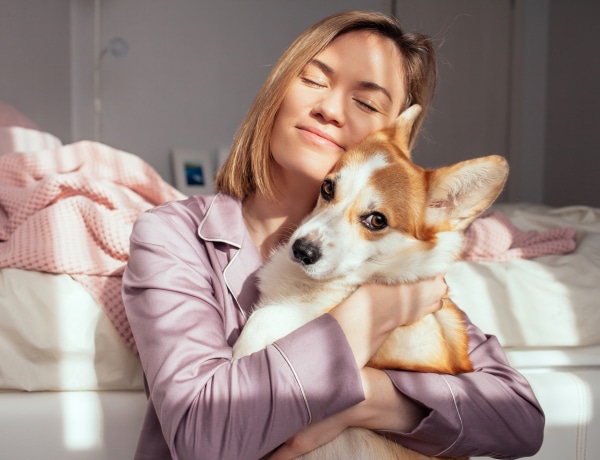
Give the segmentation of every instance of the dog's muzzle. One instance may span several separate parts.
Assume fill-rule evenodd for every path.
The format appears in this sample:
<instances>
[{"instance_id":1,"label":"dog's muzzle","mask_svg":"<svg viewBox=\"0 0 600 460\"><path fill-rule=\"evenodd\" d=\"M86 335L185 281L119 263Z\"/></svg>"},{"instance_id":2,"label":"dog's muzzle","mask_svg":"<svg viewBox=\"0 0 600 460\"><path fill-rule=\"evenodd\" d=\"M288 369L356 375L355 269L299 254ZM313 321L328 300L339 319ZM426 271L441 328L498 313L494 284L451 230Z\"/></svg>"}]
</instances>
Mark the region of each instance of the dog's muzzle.
<instances>
[{"instance_id":1,"label":"dog's muzzle","mask_svg":"<svg viewBox=\"0 0 600 460\"><path fill-rule=\"evenodd\" d=\"M311 265L317 262L321 257L321 252L319 247L305 238L299 238L293 243L292 248L292 252L294 259L303 265Z\"/></svg>"}]
</instances>

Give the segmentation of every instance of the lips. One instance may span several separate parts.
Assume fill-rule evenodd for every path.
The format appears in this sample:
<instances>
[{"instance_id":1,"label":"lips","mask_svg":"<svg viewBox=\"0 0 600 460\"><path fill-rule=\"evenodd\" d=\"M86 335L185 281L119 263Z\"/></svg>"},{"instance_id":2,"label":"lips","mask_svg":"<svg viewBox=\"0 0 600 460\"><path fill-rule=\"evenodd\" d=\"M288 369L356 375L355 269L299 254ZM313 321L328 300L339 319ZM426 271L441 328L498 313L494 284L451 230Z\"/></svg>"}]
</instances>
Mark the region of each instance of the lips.
<instances>
[{"instance_id":1,"label":"lips","mask_svg":"<svg viewBox=\"0 0 600 460\"><path fill-rule=\"evenodd\" d=\"M317 128L310 127L306 126L298 126L298 128L304 136L312 142L318 145L323 146L336 147L334 148L345 150L345 148L341 145L331 136Z\"/></svg>"}]
</instances>

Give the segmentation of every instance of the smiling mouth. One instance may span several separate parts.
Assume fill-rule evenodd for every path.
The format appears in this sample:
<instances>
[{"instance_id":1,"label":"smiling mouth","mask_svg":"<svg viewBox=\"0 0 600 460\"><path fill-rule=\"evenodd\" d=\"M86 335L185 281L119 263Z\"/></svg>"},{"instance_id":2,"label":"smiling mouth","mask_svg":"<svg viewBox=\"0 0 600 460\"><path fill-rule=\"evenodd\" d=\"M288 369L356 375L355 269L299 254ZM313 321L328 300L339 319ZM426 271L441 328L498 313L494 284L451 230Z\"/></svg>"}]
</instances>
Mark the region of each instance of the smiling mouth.
<instances>
[{"instance_id":1,"label":"smiling mouth","mask_svg":"<svg viewBox=\"0 0 600 460\"><path fill-rule=\"evenodd\" d=\"M336 147L334 148L345 150L345 148L338 143L331 137L325 133L317 129L307 127L299 126L298 128L306 138L307 138L312 142L318 145L323 146Z\"/></svg>"}]
</instances>

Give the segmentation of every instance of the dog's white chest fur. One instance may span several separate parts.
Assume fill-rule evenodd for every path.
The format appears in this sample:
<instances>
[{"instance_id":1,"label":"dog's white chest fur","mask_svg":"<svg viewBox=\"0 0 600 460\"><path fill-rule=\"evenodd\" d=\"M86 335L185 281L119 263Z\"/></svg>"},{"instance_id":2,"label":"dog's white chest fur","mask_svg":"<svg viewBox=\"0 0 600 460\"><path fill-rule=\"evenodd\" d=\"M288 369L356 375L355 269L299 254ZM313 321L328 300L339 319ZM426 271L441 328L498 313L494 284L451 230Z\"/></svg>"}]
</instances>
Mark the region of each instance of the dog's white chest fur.
<instances>
[{"instance_id":1,"label":"dog's white chest fur","mask_svg":"<svg viewBox=\"0 0 600 460\"><path fill-rule=\"evenodd\" d=\"M504 158L492 156L463 162L435 170L424 170L410 162L408 148L411 129L420 107L414 106L405 111L393 126L373 134L345 154L323 182L320 198L314 211L294 233L287 244L278 249L259 274L260 302L250 317L233 349L233 360L261 350L336 306L361 285L368 282L400 283L434 276L444 272L461 251L463 239L462 232L498 195L506 179L508 168ZM468 350L468 339L462 313L447 299L440 310L408 326L396 328L368 364L385 369L404 369L417 371L457 373L472 371ZM366 430L354 429L345 431L331 442L302 458L395 459L428 459Z\"/></svg>"},{"instance_id":2,"label":"dog's white chest fur","mask_svg":"<svg viewBox=\"0 0 600 460\"><path fill-rule=\"evenodd\" d=\"M357 287L342 280L330 280L326 282L320 282L309 277L298 263L293 262L289 255L290 248L286 244L275 251L271 259L259 273L259 286L261 293L260 301L244 326L243 333L233 347L233 359L237 359L262 349L314 319L335 306L350 294Z\"/></svg>"}]
</instances>

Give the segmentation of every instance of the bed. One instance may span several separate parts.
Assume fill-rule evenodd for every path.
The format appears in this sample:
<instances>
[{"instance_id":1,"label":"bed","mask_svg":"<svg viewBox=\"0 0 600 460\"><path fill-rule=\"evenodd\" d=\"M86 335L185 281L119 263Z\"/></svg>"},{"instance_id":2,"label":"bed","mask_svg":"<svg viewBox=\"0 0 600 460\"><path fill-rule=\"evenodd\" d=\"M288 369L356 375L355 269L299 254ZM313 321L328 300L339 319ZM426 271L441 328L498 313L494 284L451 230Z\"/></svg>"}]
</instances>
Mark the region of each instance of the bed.
<instances>
[{"instance_id":1,"label":"bed","mask_svg":"<svg viewBox=\"0 0 600 460\"><path fill-rule=\"evenodd\" d=\"M496 335L505 349L510 363L525 375L530 382L546 414L545 438L541 450L534 458L541 460L591 460L598 457L600 450L600 417L600 310L597 305L600 294L600 209L583 206L574 206L557 208L528 204L504 204L493 206L516 227L528 233L535 232L541 236L568 229L575 232L576 247L570 253L552 252L536 258L502 257L498 254L488 260L458 261L446 275L452 297L484 331Z\"/></svg>"},{"instance_id":2,"label":"bed","mask_svg":"<svg viewBox=\"0 0 600 460\"><path fill-rule=\"evenodd\" d=\"M93 142L64 145L54 135L44 132L11 107L0 102L0 440L3 459L132 459L146 405L142 372L120 299L120 277L127 259L127 237L136 216L154 204L184 197L136 156ZM593 435L600 431L600 309L596 308L600 292L600 209L578 206L558 208L528 204L500 204L480 223L494 225L480 229L470 247L478 249L453 266L446 276L453 298L485 332L498 336L512 363L530 380L548 417L544 444L536 459L592 459L600 450L600 439ZM522 235L520 246L509 239ZM497 238L490 250L490 234Z\"/></svg>"},{"instance_id":3,"label":"bed","mask_svg":"<svg viewBox=\"0 0 600 460\"><path fill-rule=\"evenodd\" d=\"M123 309L120 292L121 276L127 259L130 231L135 218L146 209L166 201L184 198L182 194L161 179L155 171L138 157L95 142L81 142L65 145L55 136L40 129L14 107L0 101L0 442L3 459L132 459L146 405L142 370Z\"/></svg>"}]
</instances>

